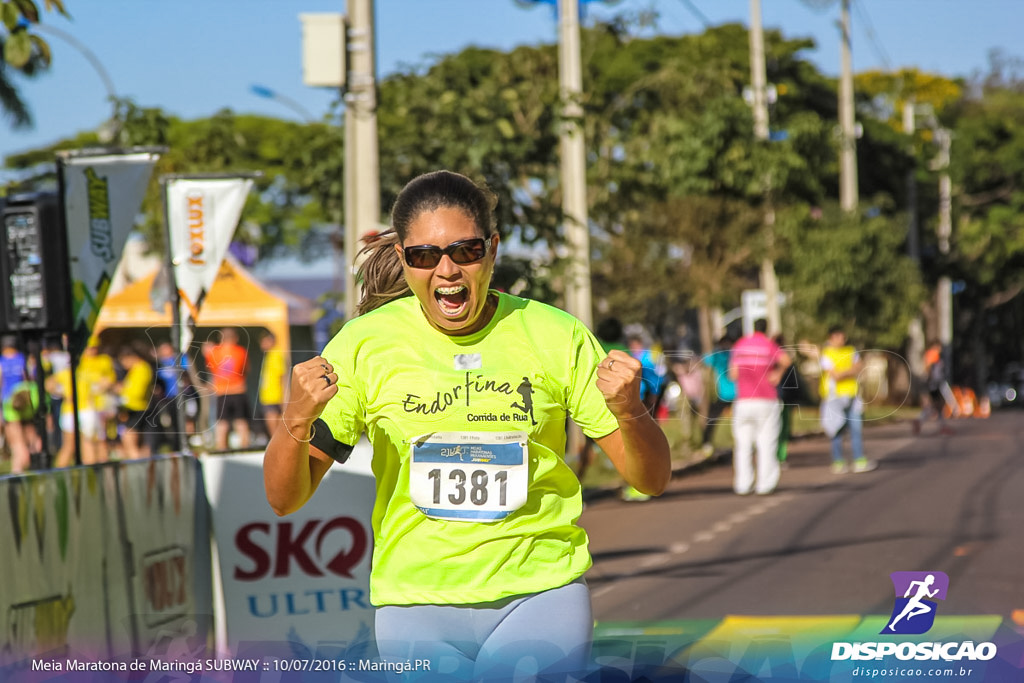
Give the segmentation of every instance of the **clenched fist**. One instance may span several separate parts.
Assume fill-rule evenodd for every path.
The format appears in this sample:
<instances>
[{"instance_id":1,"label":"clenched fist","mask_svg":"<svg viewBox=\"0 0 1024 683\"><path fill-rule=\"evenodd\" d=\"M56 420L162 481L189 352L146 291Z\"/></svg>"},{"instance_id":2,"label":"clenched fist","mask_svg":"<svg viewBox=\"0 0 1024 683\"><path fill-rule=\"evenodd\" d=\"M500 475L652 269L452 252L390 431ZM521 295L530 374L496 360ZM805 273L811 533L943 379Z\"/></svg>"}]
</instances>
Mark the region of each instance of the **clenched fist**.
<instances>
[{"instance_id":1,"label":"clenched fist","mask_svg":"<svg viewBox=\"0 0 1024 683\"><path fill-rule=\"evenodd\" d=\"M640 399L642 366L640 361L624 351L613 349L598 365L596 386L601 392L610 411L619 420L639 417L646 413L646 409Z\"/></svg>"},{"instance_id":2,"label":"clenched fist","mask_svg":"<svg viewBox=\"0 0 1024 683\"><path fill-rule=\"evenodd\" d=\"M311 423L317 419L330 399L338 393L337 381L338 377L330 363L319 355L309 360L294 366L292 370L289 399L285 408L283 418L288 421L307 421Z\"/></svg>"}]
</instances>

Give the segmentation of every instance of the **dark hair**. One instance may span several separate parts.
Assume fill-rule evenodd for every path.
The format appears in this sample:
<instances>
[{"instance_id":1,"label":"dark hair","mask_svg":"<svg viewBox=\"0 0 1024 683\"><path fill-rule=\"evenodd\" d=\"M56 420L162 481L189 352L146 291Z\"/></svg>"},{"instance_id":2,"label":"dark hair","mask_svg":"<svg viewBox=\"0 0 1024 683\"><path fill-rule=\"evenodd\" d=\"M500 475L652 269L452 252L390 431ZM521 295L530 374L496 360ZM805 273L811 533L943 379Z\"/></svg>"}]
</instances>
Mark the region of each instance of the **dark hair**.
<instances>
[{"instance_id":1,"label":"dark hair","mask_svg":"<svg viewBox=\"0 0 1024 683\"><path fill-rule=\"evenodd\" d=\"M829 337L837 333L846 333L842 325L834 325L829 328L828 333Z\"/></svg>"},{"instance_id":2,"label":"dark hair","mask_svg":"<svg viewBox=\"0 0 1024 683\"><path fill-rule=\"evenodd\" d=\"M768 326L767 320L763 318L759 318L754 321L753 326L754 331L758 332L763 334L767 332Z\"/></svg>"},{"instance_id":3,"label":"dark hair","mask_svg":"<svg viewBox=\"0 0 1024 683\"><path fill-rule=\"evenodd\" d=\"M472 218L484 237L489 237L496 232L496 219L494 211L497 201L493 194L464 175L444 170L440 170L418 176L409 182L397 196L391 212L391 230L376 236L359 252L367 256L359 267L358 278L362 280L363 291L355 314L361 315L410 293L405 281L400 258L394 247L406 238L410 225L423 213L445 208L460 209Z\"/></svg>"},{"instance_id":4,"label":"dark hair","mask_svg":"<svg viewBox=\"0 0 1024 683\"><path fill-rule=\"evenodd\" d=\"M28 389L19 389L12 394L11 401L11 406L13 410L19 413L23 413L31 408L33 403L32 395Z\"/></svg>"},{"instance_id":5,"label":"dark hair","mask_svg":"<svg viewBox=\"0 0 1024 683\"><path fill-rule=\"evenodd\" d=\"M623 336L623 328L621 322L615 317L603 319L597 326L595 331L599 341L620 343Z\"/></svg>"}]
</instances>

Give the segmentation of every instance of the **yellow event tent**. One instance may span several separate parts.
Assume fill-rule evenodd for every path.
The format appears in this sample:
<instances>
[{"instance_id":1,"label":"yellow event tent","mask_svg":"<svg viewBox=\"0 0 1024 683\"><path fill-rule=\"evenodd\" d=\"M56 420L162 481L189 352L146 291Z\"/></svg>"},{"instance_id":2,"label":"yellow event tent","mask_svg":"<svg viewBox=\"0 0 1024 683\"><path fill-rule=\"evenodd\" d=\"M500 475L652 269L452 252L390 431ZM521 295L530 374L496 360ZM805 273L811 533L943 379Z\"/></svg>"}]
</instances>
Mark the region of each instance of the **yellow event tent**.
<instances>
[{"instance_id":1,"label":"yellow event tent","mask_svg":"<svg viewBox=\"0 0 1024 683\"><path fill-rule=\"evenodd\" d=\"M289 324L309 324L308 313L302 316L305 320L290 320L288 296L272 293L230 257L224 260L213 285L202 304L197 320L197 326L201 328L218 328L229 327L244 328L263 327L274 334L287 359L291 349ZM94 334L99 335L102 331L113 328L170 328L172 322L171 303L165 304L163 312L155 312L151 304L150 293L157 274L155 272L109 296L103 304L94 329ZM295 302L299 309L309 308L309 301ZM202 341L202 336L197 336L196 342Z\"/></svg>"}]
</instances>

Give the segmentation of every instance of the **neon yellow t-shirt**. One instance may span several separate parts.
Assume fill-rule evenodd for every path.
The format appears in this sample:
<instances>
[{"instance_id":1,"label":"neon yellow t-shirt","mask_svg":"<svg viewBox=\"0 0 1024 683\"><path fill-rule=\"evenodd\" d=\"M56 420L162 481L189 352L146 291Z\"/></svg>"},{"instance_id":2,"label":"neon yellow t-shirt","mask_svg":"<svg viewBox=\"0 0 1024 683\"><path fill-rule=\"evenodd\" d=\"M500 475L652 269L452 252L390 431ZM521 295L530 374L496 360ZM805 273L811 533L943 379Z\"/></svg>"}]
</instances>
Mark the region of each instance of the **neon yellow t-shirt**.
<instances>
[{"instance_id":1,"label":"neon yellow t-shirt","mask_svg":"<svg viewBox=\"0 0 1024 683\"><path fill-rule=\"evenodd\" d=\"M121 394L122 404L126 410L138 412L146 410L151 399L154 374L152 367L147 362L139 360L135 362L127 372L122 383Z\"/></svg>"},{"instance_id":2,"label":"neon yellow t-shirt","mask_svg":"<svg viewBox=\"0 0 1024 683\"><path fill-rule=\"evenodd\" d=\"M564 312L543 304L499 293L499 305L488 327L470 336L450 337L429 326L414 296L400 299L348 323L322 352L339 376L339 390L321 416L337 442L352 445L364 431L372 445L377 494L372 519L375 541L370 585L373 604L473 604L560 587L578 578L591 566L587 534L575 524L582 511L581 484L564 460L567 414L591 437L603 437L619 427L595 385L597 363L605 356L599 343L581 323ZM437 519L413 504L410 481L418 488L434 486L435 501L444 506L458 499L463 507L449 514L475 514L474 504L487 497L494 503L505 493L500 467L489 469L454 456L427 473L413 461L412 439L438 432L472 439L524 432L525 455L520 447L523 504L495 522ZM473 450L442 444L435 452L446 456ZM509 495L517 491L513 475L509 475ZM502 446L515 454L515 438Z\"/></svg>"},{"instance_id":3,"label":"neon yellow t-shirt","mask_svg":"<svg viewBox=\"0 0 1024 683\"><path fill-rule=\"evenodd\" d=\"M853 346L846 345L841 347L826 346L822 348L820 394L823 399L835 397L856 397L858 392L858 385L856 377L851 377L837 381L831 377L830 371L845 372L853 368L855 363L859 361L859 355Z\"/></svg>"},{"instance_id":4,"label":"neon yellow t-shirt","mask_svg":"<svg viewBox=\"0 0 1024 683\"><path fill-rule=\"evenodd\" d=\"M265 354L262 365L259 394L259 401L263 406L282 405L284 397L283 382L286 369L283 351L278 348L272 348Z\"/></svg>"}]
</instances>

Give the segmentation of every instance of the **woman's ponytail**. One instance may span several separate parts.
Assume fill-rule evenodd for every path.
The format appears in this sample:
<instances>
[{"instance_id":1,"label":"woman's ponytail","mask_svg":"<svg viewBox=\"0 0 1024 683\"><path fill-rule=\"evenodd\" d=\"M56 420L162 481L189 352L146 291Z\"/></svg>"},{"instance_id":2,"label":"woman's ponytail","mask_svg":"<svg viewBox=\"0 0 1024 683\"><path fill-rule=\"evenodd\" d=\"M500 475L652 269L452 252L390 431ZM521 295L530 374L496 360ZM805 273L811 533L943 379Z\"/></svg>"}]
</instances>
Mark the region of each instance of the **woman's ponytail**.
<instances>
[{"instance_id":1,"label":"woman's ponytail","mask_svg":"<svg viewBox=\"0 0 1024 683\"><path fill-rule=\"evenodd\" d=\"M362 315L396 299L409 295L411 291L405 279L399 254L394 246L400 242L398 234L392 229L374 237L359 253L360 258L365 256L359 266L356 280L362 283L362 291L355 315Z\"/></svg>"}]
</instances>

